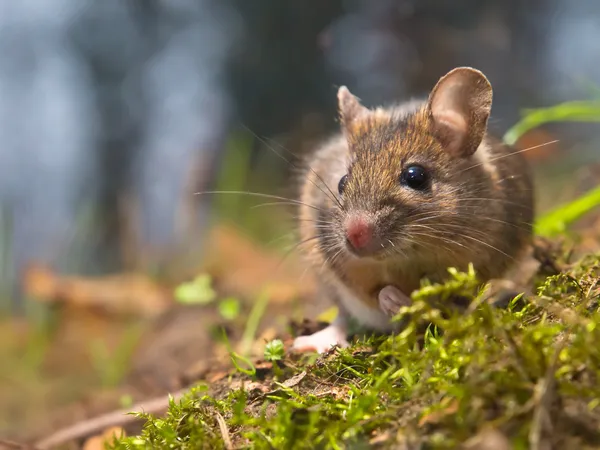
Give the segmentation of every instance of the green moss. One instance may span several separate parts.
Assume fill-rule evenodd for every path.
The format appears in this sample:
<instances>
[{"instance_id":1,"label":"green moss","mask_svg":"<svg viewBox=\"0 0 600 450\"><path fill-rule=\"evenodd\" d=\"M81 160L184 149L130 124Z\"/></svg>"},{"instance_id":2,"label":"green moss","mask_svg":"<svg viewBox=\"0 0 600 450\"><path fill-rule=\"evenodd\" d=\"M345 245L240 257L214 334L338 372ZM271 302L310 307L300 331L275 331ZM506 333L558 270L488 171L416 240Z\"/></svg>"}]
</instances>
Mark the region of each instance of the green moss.
<instances>
[{"instance_id":1,"label":"green moss","mask_svg":"<svg viewBox=\"0 0 600 450\"><path fill-rule=\"evenodd\" d=\"M262 378L233 374L220 388L203 386L194 390L179 402L172 402L167 415L161 418L145 416L146 423L140 436L123 438L113 448L224 448L226 441L233 448L370 448L377 444L383 448L413 441L430 448L453 448L484 429L492 427L507 436L516 448L530 448L538 441L548 439L559 448L582 448L600 441L600 382L600 312L598 308L600 292L595 283L600 277L600 255L591 255L558 274L538 281L537 295L523 298L525 302L514 302L506 309L498 309L483 301L474 289L476 281L473 273L455 273L446 285L426 285L413 296L414 305L401 312L409 322L401 334L385 337L365 336L348 349L335 351L316 360L287 356L282 365ZM428 300L430 294L470 294L472 302L466 312L449 314L433 307Z\"/></svg>"}]
</instances>

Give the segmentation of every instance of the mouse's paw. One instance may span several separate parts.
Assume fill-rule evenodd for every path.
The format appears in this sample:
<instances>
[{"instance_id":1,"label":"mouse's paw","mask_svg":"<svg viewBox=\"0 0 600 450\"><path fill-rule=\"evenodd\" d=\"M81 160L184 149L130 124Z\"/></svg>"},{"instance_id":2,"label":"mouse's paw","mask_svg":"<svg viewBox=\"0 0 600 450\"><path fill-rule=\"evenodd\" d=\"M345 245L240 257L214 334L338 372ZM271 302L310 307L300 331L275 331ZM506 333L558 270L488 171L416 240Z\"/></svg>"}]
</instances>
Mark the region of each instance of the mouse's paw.
<instances>
[{"instance_id":1,"label":"mouse's paw","mask_svg":"<svg viewBox=\"0 0 600 450\"><path fill-rule=\"evenodd\" d=\"M346 330L333 323L325 328L311 335L297 337L293 343L292 349L299 352L314 351L318 353L325 353L331 349L331 347L336 346L344 348L350 346L346 338Z\"/></svg>"},{"instance_id":2,"label":"mouse's paw","mask_svg":"<svg viewBox=\"0 0 600 450\"><path fill-rule=\"evenodd\" d=\"M381 289L378 295L380 309L386 314L391 317L398 313L401 307L409 306L413 303L410 297L406 295L394 286L388 285Z\"/></svg>"}]
</instances>

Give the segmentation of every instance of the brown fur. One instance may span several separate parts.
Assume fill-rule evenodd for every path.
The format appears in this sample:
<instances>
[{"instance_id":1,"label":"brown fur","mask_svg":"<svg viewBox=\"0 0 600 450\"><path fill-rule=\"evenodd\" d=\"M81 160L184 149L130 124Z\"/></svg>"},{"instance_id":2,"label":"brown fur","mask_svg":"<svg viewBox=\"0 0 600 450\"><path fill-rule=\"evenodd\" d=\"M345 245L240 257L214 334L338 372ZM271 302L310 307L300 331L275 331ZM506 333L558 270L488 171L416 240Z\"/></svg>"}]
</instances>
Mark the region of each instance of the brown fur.
<instances>
[{"instance_id":1,"label":"brown fur","mask_svg":"<svg viewBox=\"0 0 600 450\"><path fill-rule=\"evenodd\" d=\"M343 131L316 150L307 161L300 188L300 232L309 262L334 297L343 283L365 303L377 308L377 293L383 286L393 284L408 294L418 287L423 276L438 282L446 277L449 265L464 270L472 261L482 281L501 277L525 249L531 237L531 223L533 219L533 201L531 177L526 162L519 153L486 133L492 95L491 87L481 72L468 68L458 68L441 78L426 102L409 102L392 108L366 109L343 87L338 94ZM343 221L350 213L360 213L374 220L376 237L381 241L381 250L365 257L357 257L346 248ZM401 170L412 164L419 164L427 169L431 177L431 189L426 192L416 191L399 184ZM349 176L343 195L338 195L338 182L345 173Z\"/></svg>"}]
</instances>

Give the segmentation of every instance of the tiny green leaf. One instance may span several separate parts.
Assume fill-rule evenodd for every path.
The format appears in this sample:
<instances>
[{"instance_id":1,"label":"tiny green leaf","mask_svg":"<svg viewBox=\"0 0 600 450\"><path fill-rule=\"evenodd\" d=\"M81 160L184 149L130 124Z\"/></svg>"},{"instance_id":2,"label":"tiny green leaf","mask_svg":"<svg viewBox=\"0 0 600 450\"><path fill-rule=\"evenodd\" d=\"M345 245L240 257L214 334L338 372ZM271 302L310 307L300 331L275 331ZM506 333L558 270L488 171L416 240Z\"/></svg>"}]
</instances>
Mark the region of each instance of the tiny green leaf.
<instances>
[{"instance_id":1,"label":"tiny green leaf","mask_svg":"<svg viewBox=\"0 0 600 450\"><path fill-rule=\"evenodd\" d=\"M219 312L222 317L227 320L233 320L239 316L240 308L240 302L236 298L230 297L220 301L218 306Z\"/></svg>"},{"instance_id":2,"label":"tiny green leaf","mask_svg":"<svg viewBox=\"0 0 600 450\"><path fill-rule=\"evenodd\" d=\"M198 276L193 280L191 282L183 283L176 288L174 294L177 301L183 304L208 304L215 300L216 294L211 285L211 277L207 274L203 274Z\"/></svg>"},{"instance_id":3,"label":"tiny green leaf","mask_svg":"<svg viewBox=\"0 0 600 450\"><path fill-rule=\"evenodd\" d=\"M126 408L130 408L133 404L133 397L129 394L125 394L120 396L119 401L120 406L124 409Z\"/></svg>"}]
</instances>

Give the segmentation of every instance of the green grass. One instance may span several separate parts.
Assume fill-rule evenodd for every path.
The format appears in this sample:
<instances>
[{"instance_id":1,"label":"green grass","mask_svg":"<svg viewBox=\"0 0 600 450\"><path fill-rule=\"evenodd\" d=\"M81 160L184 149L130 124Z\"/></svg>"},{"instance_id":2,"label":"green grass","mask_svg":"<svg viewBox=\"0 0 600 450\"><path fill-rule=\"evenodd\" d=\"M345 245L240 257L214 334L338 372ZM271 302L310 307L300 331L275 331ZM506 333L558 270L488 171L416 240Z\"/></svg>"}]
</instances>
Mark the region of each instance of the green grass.
<instances>
[{"instance_id":1,"label":"green grass","mask_svg":"<svg viewBox=\"0 0 600 450\"><path fill-rule=\"evenodd\" d=\"M556 122L590 122L595 123L600 122L600 101L594 100L565 102L548 108L530 109L523 111L523 118L504 134L503 140L510 145L514 145L526 132L546 124ZM569 225L593 210L600 205L600 187L596 187L576 200L564 205L561 205L537 218L535 225L535 233L541 236L552 237L567 231Z\"/></svg>"},{"instance_id":2,"label":"green grass","mask_svg":"<svg viewBox=\"0 0 600 450\"><path fill-rule=\"evenodd\" d=\"M539 217L535 224L535 231L537 235L549 237L553 237L558 235L567 231L568 225L573 223L577 220L596 208L600 205L600 187L596 187L577 199L569 203L556 208Z\"/></svg>"},{"instance_id":3,"label":"green grass","mask_svg":"<svg viewBox=\"0 0 600 450\"><path fill-rule=\"evenodd\" d=\"M227 222L240 226L248 235L259 243L268 244L273 243L273 237L289 232L289 221L283 220L289 217L288 213L275 205L273 200L251 195L251 192L289 196L289 177L287 172L291 167L293 158L286 149L281 148L244 128L232 133L225 147L223 161L215 185L216 193L203 195L213 195L213 221L218 222ZM261 146L260 154L269 156L271 158L258 158L253 168L250 164L252 148L258 142ZM283 188L273 192L274 186L283 186ZM267 209L256 209L260 206L270 207ZM238 193L247 191L248 195L242 195Z\"/></svg>"},{"instance_id":4,"label":"green grass","mask_svg":"<svg viewBox=\"0 0 600 450\"><path fill-rule=\"evenodd\" d=\"M600 122L600 101L596 100L587 100L583 101L575 101L565 102L548 108L530 109L524 110L522 119L504 134L504 141L513 146L522 135L531 130L546 124L554 122L589 122L593 123Z\"/></svg>"}]
</instances>

